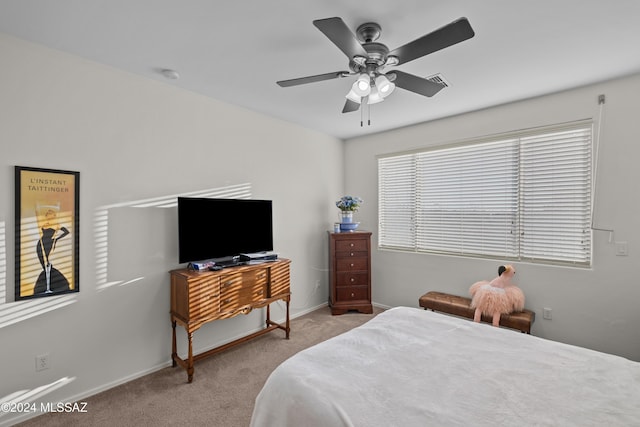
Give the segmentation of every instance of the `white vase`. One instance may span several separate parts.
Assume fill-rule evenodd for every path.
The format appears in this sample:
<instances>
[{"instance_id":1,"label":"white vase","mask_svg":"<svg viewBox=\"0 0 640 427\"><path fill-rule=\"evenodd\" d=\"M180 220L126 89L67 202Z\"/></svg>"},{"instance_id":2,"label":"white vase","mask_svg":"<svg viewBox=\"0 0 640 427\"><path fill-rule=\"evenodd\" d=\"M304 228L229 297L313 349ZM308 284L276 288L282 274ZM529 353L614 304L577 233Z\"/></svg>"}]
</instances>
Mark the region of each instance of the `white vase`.
<instances>
[{"instance_id":1,"label":"white vase","mask_svg":"<svg viewBox=\"0 0 640 427\"><path fill-rule=\"evenodd\" d=\"M341 211L341 222L344 223L353 223L353 211Z\"/></svg>"}]
</instances>

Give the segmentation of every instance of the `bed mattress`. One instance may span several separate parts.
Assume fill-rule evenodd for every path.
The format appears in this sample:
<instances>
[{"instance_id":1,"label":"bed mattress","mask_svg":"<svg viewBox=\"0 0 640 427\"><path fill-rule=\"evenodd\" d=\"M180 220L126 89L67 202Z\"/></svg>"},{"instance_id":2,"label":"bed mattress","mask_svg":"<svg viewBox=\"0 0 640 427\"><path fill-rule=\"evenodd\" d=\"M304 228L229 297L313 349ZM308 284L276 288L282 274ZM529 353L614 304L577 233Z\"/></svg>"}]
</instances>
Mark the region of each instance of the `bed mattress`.
<instances>
[{"instance_id":1,"label":"bed mattress","mask_svg":"<svg viewBox=\"0 0 640 427\"><path fill-rule=\"evenodd\" d=\"M256 399L251 425L255 427L430 426L640 426L640 363L615 356L416 308L398 307L383 312L362 326L300 352L281 364L270 376Z\"/></svg>"}]
</instances>

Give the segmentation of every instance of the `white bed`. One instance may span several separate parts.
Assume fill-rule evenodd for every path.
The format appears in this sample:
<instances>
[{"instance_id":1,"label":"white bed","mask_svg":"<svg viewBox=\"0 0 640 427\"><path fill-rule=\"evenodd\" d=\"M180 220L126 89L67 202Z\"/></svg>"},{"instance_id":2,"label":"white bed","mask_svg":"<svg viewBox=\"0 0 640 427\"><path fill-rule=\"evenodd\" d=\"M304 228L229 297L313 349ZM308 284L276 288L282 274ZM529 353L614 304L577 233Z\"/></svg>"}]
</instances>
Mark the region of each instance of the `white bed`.
<instances>
[{"instance_id":1,"label":"white bed","mask_svg":"<svg viewBox=\"0 0 640 427\"><path fill-rule=\"evenodd\" d=\"M383 312L362 326L300 352L283 363L272 373L257 397L251 423L251 427L431 426L640 426L640 363L623 358L469 321L415 308L398 307Z\"/></svg>"}]
</instances>

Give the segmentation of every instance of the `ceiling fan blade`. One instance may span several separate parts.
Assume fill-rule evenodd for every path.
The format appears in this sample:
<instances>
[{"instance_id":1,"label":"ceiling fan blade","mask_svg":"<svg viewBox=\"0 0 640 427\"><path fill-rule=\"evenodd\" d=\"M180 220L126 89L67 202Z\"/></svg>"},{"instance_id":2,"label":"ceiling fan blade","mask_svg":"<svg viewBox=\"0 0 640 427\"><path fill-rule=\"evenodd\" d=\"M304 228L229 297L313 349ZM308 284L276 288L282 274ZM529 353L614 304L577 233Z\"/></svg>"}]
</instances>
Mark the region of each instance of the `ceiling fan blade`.
<instances>
[{"instance_id":1,"label":"ceiling fan blade","mask_svg":"<svg viewBox=\"0 0 640 427\"><path fill-rule=\"evenodd\" d=\"M277 84L282 87L287 87L299 85L333 79L338 78L346 77L351 74L347 71L337 71L339 72L334 72L317 75L298 78L286 80L278 81Z\"/></svg>"},{"instance_id":2,"label":"ceiling fan blade","mask_svg":"<svg viewBox=\"0 0 640 427\"><path fill-rule=\"evenodd\" d=\"M467 18L459 18L459 19L428 34L393 50L388 54L395 56L399 59L398 65L402 64L458 43L473 37L475 34Z\"/></svg>"},{"instance_id":3,"label":"ceiling fan blade","mask_svg":"<svg viewBox=\"0 0 640 427\"><path fill-rule=\"evenodd\" d=\"M355 56L359 56L368 57L367 53L353 33L347 26L341 18L337 17L315 20L312 23L322 32L351 60Z\"/></svg>"},{"instance_id":4,"label":"ceiling fan blade","mask_svg":"<svg viewBox=\"0 0 640 427\"><path fill-rule=\"evenodd\" d=\"M394 70L392 73L396 75L394 82L396 86L419 94L430 98L446 86L433 82L424 78L400 71Z\"/></svg>"},{"instance_id":5,"label":"ceiling fan blade","mask_svg":"<svg viewBox=\"0 0 640 427\"><path fill-rule=\"evenodd\" d=\"M346 113L356 111L360 108L360 103L355 102L349 99L347 99L342 111L342 113Z\"/></svg>"}]
</instances>

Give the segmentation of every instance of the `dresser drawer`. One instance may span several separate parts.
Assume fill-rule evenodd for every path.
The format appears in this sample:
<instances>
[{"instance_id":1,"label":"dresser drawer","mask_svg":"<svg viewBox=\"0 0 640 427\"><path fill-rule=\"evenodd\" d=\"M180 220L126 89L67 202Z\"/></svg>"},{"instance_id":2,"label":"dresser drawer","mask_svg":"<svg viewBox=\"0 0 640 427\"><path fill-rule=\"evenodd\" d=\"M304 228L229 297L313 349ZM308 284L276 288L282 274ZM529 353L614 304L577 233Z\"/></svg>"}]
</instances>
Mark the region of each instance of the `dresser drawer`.
<instances>
[{"instance_id":1,"label":"dresser drawer","mask_svg":"<svg viewBox=\"0 0 640 427\"><path fill-rule=\"evenodd\" d=\"M361 251L368 252L368 239L346 239L344 240L340 240L335 242L335 253L342 252Z\"/></svg>"},{"instance_id":2,"label":"dresser drawer","mask_svg":"<svg viewBox=\"0 0 640 427\"><path fill-rule=\"evenodd\" d=\"M336 258L349 258L364 257L364 258L368 257L368 252L364 251L350 251L348 252L336 252L336 255L335 253Z\"/></svg>"},{"instance_id":3,"label":"dresser drawer","mask_svg":"<svg viewBox=\"0 0 640 427\"><path fill-rule=\"evenodd\" d=\"M272 297L283 294L288 294L290 291L290 270L288 265L278 265L270 269L269 292L269 297Z\"/></svg>"},{"instance_id":4,"label":"dresser drawer","mask_svg":"<svg viewBox=\"0 0 640 427\"><path fill-rule=\"evenodd\" d=\"M251 304L267 298L267 269L256 270L237 272L221 276L220 281L220 312L225 313L232 312Z\"/></svg>"},{"instance_id":5,"label":"dresser drawer","mask_svg":"<svg viewBox=\"0 0 640 427\"><path fill-rule=\"evenodd\" d=\"M252 286L248 286L226 292L220 295L220 312L225 313L232 312L257 302L266 298L266 283L257 283Z\"/></svg>"},{"instance_id":6,"label":"dresser drawer","mask_svg":"<svg viewBox=\"0 0 640 427\"><path fill-rule=\"evenodd\" d=\"M247 272L236 272L224 275L220 277L220 292L224 293L228 291L236 291L244 287L252 286L255 284L267 284L267 269L260 269Z\"/></svg>"},{"instance_id":7,"label":"dresser drawer","mask_svg":"<svg viewBox=\"0 0 640 427\"><path fill-rule=\"evenodd\" d=\"M336 272L359 271L364 271L368 270L368 265L369 259L366 257L361 257L355 258L336 258Z\"/></svg>"},{"instance_id":8,"label":"dresser drawer","mask_svg":"<svg viewBox=\"0 0 640 427\"><path fill-rule=\"evenodd\" d=\"M367 286L369 277L366 272L351 272L341 273L339 271L336 275L336 286L355 286L360 285Z\"/></svg>"},{"instance_id":9,"label":"dresser drawer","mask_svg":"<svg viewBox=\"0 0 640 427\"><path fill-rule=\"evenodd\" d=\"M191 286L190 295L191 303L190 301L191 311L190 316L193 318L207 319L218 314L219 309L220 299L220 295L219 280L206 280L195 283Z\"/></svg>"},{"instance_id":10,"label":"dresser drawer","mask_svg":"<svg viewBox=\"0 0 640 427\"><path fill-rule=\"evenodd\" d=\"M368 292L369 288L366 286L351 286L347 287L337 287L336 292L337 301L340 302L352 301L361 300L368 300L369 298Z\"/></svg>"}]
</instances>

